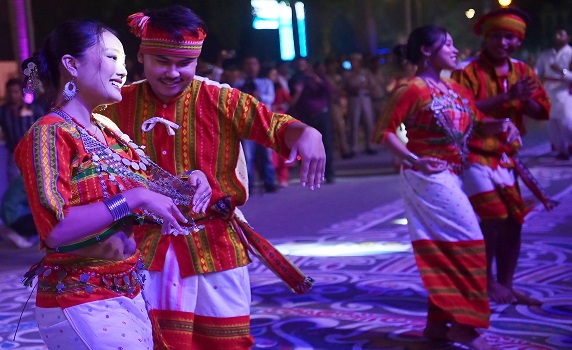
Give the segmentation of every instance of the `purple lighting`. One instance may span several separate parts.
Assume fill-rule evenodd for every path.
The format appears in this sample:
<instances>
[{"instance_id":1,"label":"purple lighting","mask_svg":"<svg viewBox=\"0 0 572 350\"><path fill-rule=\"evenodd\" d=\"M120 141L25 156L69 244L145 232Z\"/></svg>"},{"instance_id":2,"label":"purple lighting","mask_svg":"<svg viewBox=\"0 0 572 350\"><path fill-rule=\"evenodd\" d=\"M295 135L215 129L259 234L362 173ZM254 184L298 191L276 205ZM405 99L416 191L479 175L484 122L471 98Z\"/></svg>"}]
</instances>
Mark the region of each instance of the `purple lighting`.
<instances>
[{"instance_id":1,"label":"purple lighting","mask_svg":"<svg viewBox=\"0 0 572 350\"><path fill-rule=\"evenodd\" d=\"M26 17L26 11L25 0L12 0L13 6L17 40L19 52L19 56L21 59L29 57L29 47L27 26Z\"/></svg>"}]
</instances>

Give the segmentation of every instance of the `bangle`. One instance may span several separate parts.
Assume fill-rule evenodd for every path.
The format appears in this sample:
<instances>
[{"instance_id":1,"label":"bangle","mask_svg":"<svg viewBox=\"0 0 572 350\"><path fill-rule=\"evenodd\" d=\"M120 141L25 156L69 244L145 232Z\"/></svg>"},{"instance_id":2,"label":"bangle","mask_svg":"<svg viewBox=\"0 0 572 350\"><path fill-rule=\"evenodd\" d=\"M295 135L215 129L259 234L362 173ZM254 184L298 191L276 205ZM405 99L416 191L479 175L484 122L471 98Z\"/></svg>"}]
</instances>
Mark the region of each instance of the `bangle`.
<instances>
[{"instance_id":1,"label":"bangle","mask_svg":"<svg viewBox=\"0 0 572 350\"><path fill-rule=\"evenodd\" d=\"M125 198L122 194L118 194L109 198L105 198L103 201L109 210L112 216L113 221L117 221L130 214L130 210L127 202Z\"/></svg>"},{"instance_id":2,"label":"bangle","mask_svg":"<svg viewBox=\"0 0 572 350\"><path fill-rule=\"evenodd\" d=\"M415 162L419 161L419 157L413 153L409 153L403 160L404 161L402 162L411 167L413 167Z\"/></svg>"}]
</instances>

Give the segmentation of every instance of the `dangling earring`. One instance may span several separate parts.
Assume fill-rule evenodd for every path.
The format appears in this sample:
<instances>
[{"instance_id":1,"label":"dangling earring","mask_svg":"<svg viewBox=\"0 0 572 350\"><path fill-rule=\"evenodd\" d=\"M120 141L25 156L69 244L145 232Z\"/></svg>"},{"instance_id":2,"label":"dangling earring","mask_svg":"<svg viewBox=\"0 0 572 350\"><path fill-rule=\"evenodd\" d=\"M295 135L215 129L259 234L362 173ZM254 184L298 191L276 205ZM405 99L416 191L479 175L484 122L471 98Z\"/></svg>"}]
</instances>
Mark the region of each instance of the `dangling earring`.
<instances>
[{"instance_id":1,"label":"dangling earring","mask_svg":"<svg viewBox=\"0 0 572 350\"><path fill-rule=\"evenodd\" d=\"M39 87L41 83L38 74L38 70L36 64L32 62L29 62L23 72L26 77L26 83L23 89L24 94L33 94Z\"/></svg>"},{"instance_id":2,"label":"dangling earring","mask_svg":"<svg viewBox=\"0 0 572 350\"><path fill-rule=\"evenodd\" d=\"M67 82L64 87L63 94L65 100L69 101L73 99L76 95L78 91L77 87L74 82L75 77L72 76L72 77L71 81Z\"/></svg>"}]
</instances>

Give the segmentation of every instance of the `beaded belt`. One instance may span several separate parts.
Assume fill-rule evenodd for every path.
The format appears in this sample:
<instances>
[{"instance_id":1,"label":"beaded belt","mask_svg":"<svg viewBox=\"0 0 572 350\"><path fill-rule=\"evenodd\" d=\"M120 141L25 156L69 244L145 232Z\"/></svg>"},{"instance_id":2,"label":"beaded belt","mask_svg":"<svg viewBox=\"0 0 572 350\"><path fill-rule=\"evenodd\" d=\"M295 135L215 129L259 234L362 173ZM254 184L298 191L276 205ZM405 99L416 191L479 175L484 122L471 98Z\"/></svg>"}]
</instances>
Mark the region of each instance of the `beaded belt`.
<instances>
[{"instance_id":1,"label":"beaded belt","mask_svg":"<svg viewBox=\"0 0 572 350\"><path fill-rule=\"evenodd\" d=\"M144 281L140 272L144 267L138 251L131 256L121 261L106 260L68 254L48 254L38 263L31 267L29 271L24 275L23 284L30 287L34 278L38 275L38 293L53 294L90 294L103 290L111 291L117 294L133 297L140 291Z\"/></svg>"}]
</instances>

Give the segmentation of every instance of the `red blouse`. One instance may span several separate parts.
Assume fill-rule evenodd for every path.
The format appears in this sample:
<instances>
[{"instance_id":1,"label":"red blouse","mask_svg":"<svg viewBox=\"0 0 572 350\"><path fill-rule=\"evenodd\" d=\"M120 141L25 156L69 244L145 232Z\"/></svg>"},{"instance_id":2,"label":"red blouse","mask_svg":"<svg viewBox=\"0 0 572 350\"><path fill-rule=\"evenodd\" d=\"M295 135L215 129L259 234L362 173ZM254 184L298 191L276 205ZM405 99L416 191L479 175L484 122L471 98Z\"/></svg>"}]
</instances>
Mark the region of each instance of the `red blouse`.
<instances>
[{"instance_id":1,"label":"red blouse","mask_svg":"<svg viewBox=\"0 0 572 350\"><path fill-rule=\"evenodd\" d=\"M41 249L46 248L44 241L49 234L58 223L65 218L69 207L88 204L104 200L102 186L90 153L86 152L78 131L75 126L54 115L48 115L43 117L34 124L18 145L15 151L15 159L24 179L26 189L35 223L41 240ZM105 131L104 133L108 145L116 151L128 158L138 160L139 156L129 148L120 145L115 138ZM126 188L131 188L135 186L134 182L125 183L120 176L115 176L116 185L110 182L108 173L102 172L103 179L107 184L107 191L109 196L119 193L119 183ZM145 181L145 174L138 170L135 174ZM99 115L109 124L111 120Z\"/></svg>"},{"instance_id":2,"label":"red blouse","mask_svg":"<svg viewBox=\"0 0 572 350\"><path fill-rule=\"evenodd\" d=\"M374 142L381 143L391 133L395 133L401 122L406 126L408 140L407 148L412 152L421 157L423 156L432 157L444 160L452 164L458 164L462 162L457 145L451 139L447 132L438 123L430 106L433 99L431 91L423 79L417 77L410 80L406 84L402 85L393 93L376 126L373 138ZM453 81L448 79L446 81L457 94L458 98L453 98L453 103L445 107L446 114L450 119L457 137L468 130L473 115L477 122L483 117L477 110L469 92ZM434 91L438 97L443 97L442 91Z\"/></svg>"}]
</instances>

